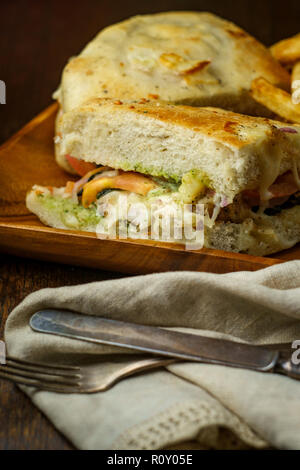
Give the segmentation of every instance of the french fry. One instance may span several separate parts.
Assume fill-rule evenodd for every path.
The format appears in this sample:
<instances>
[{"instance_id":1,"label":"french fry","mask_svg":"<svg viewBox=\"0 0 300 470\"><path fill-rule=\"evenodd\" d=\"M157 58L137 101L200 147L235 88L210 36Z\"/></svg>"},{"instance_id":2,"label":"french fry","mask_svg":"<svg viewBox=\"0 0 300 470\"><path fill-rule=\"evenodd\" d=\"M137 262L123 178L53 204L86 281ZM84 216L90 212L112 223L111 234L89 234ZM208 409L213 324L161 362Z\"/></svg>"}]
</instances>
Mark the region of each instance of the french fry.
<instances>
[{"instance_id":1,"label":"french fry","mask_svg":"<svg viewBox=\"0 0 300 470\"><path fill-rule=\"evenodd\" d=\"M295 65L294 65L292 73L292 102L295 104L300 104L300 62L299 62Z\"/></svg>"},{"instance_id":2,"label":"french fry","mask_svg":"<svg viewBox=\"0 0 300 470\"><path fill-rule=\"evenodd\" d=\"M296 104L293 104L291 95L285 91L273 85L269 82L263 78L258 78L253 81L251 87L251 94L254 99L285 120L291 122L300 124L300 105Z\"/></svg>"},{"instance_id":3,"label":"french fry","mask_svg":"<svg viewBox=\"0 0 300 470\"><path fill-rule=\"evenodd\" d=\"M281 64L286 65L292 64L300 60L300 33L292 37L281 41L271 46L270 50L272 54Z\"/></svg>"}]
</instances>

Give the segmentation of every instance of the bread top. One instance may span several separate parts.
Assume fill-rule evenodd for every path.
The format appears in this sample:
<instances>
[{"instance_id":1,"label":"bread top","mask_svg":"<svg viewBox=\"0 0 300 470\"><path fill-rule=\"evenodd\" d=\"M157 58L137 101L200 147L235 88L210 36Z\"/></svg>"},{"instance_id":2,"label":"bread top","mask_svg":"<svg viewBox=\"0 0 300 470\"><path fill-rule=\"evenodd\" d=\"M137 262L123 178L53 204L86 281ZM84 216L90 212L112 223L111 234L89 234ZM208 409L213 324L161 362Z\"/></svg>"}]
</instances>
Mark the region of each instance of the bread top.
<instances>
[{"instance_id":1,"label":"bread top","mask_svg":"<svg viewBox=\"0 0 300 470\"><path fill-rule=\"evenodd\" d=\"M93 97L107 97L123 99L145 98L158 99L172 103L202 106L217 106L251 114L264 111L252 99L248 93L252 79L262 76L272 83L284 88L289 86L289 75L271 55L268 49L247 33L232 23L209 13L189 12L168 12L134 17L104 29L87 45L80 55L72 59L64 69L60 89L55 95L61 103L64 112L67 112Z\"/></svg>"},{"instance_id":2,"label":"bread top","mask_svg":"<svg viewBox=\"0 0 300 470\"><path fill-rule=\"evenodd\" d=\"M294 126L267 119L247 116L216 108L195 107L169 104L152 100L125 100L95 99L63 115L58 120L58 129L56 149L57 155L69 155L89 161L125 170L131 170L178 180L189 170L198 170L204 173L212 183L212 188L232 198L245 189L260 189L262 196L279 175L300 166L300 126Z\"/></svg>"},{"instance_id":3,"label":"bread top","mask_svg":"<svg viewBox=\"0 0 300 470\"><path fill-rule=\"evenodd\" d=\"M182 105L176 105L144 98L137 100L124 100L104 98L95 98L68 113L61 114L57 126L60 132L64 128L64 134L79 130L84 134L86 125L90 119L98 118L100 123L102 118L109 127L109 118L118 121L118 126L126 126L128 122L128 116L140 116L145 120L145 125L154 126L159 122L175 126L173 129L176 134L176 129L185 128L202 137L227 146L233 150L237 150L266 141L279 145L289 144L300 145L300 126L284 123L263 117L253 117L214 107L197 107Z\"/></svg>"}]
</instances>

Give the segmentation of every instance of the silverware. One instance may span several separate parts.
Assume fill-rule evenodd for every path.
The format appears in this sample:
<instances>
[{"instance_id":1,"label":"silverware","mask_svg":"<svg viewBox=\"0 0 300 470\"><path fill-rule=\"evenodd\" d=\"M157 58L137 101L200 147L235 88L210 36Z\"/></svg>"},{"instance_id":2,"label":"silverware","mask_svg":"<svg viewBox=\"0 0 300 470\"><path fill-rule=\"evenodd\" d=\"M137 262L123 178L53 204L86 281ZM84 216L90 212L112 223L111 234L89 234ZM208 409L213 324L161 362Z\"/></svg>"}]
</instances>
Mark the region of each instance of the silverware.
<instances>
[{"instance_id":1,"label":"silverware","mask_svg":"<svg viewBox=\"0 0 300 470\"><path fill-rule=\"evenodd\" d=\"M285 352L274 348L274 344L270 347L246 344L225 340L172 331L161 328L130 323L79 314L74 312L47 309L35 313L30 320L30 326L37 332L47 333L97 343L119 346L163 356L186 360L244 368L264 372L278 372L297 379L300 379L300 366L292 363L291 358L292 350L285 345Z\"/></svg>"},{"instance_id":2,"label":"silverware","mask_svg":"<svg viewBox=\"0 0 300 470\"><path fill-rule=\"evenodd\" d=\"M177 361L173 359L157 358L133 358L127 354L127 357L111 359L109 362L91 364L78 367L74 366L60 365L26 361L11 357L6 357L6 365L0 366L0 378L8 380L18 384L26 385L49 391L63 393L88 393L101 392L107 390L123 378L136 374L140 372L165 366Z\"/></svg>"}]
</instances>

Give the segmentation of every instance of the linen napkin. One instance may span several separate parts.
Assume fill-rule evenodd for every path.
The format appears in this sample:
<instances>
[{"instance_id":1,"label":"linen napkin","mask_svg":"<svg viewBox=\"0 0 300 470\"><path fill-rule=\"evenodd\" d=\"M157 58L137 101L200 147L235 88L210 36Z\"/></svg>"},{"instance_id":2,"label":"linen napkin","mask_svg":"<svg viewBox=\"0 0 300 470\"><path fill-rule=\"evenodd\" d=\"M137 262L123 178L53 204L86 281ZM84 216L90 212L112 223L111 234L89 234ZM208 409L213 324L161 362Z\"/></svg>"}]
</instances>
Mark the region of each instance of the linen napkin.
<instances>
[{"instance_id":1,"label":"linen napkin","mask_svg":"<svg viewBox=\"0 0 300 470\"><path fill-rule=\"evenodd\" d=\"M265 448L300 449L300 382L277 374L269 374L220 366L187 362L170 365L166 368L127 378L106 392L91 394L60 394L37 390L31 387L21 387L61 432L79 449L154 449L178 447L223 448ZM300 339L300 261L292 261L255 272L242 272L219 275L195 272L177 272L139 276L74 286L40 290L28 296L10 315L6 324L5 337L9 354L22 358L61 363L78 363L90 360L99 361L99 367L103 366L111 354L131 354L128 350L33 332L28 325L30 316L38 310L45 308L60 308L74 310L80 313L170 328L187 332L259 344L289 342Z\"/></svg>"}]
</instances>

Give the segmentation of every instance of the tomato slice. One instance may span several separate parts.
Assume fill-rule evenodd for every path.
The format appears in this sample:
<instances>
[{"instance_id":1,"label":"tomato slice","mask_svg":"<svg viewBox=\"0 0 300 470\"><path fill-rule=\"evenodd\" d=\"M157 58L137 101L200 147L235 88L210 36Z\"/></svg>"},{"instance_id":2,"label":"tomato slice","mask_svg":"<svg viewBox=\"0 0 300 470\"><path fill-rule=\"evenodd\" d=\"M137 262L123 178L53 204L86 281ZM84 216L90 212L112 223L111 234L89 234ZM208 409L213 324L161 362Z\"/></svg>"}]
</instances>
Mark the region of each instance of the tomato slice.
<instances>
[{"instance_id":1,"label":"tomato slice","mask_svg":"<svg viewBox=\"0 0 300 470\"><path fill-rule=\"evenodd\" d=\"M144 176L140 174L133 172L124 172L114 177L103 177L96 180L92 180L85 185L83 189L82 199L82 203L83 207L87 207L96 200L97 194L105 189L111 188L112 189L120 189L136 193L145 196L148 192L156 187L156 185L151 179Z\"/></svg>"},{"instance_id":2,"label":"tomato slice","mask_svg":"<svg viewBox=\"0 0 300 470\"><path fill-rule=\"evenodd\" d=\"M78 159L69 155L65 155L65 157L70 165L78 175L83 176L90 171L95 169L96 168L96 164L88 162L86 162L80 159Z\"/></svg>"},{"instance_id":3,"label":"tomato slice","mask_svg":"<svg viewBox=\"0 0 300 470\"><path fill-rule=\"evenodd\" d=\"M270 202L275 199L285 198L293 194L299 190L298 186L295 181L293 174L289 171L279 176L273 184L268 188L268 192L273 196L270 198ZM258 190L243 190L243 196L246 201L251 207L259 205L260 201L260 196Z\"/></svg>"},{"instance_id":4,"label":"tomato slice","mask_svg":"<svg viewBox=\"0 0 300 470\"><path fill-rule=\"evenodd\" d=\"M136 193L145 196L148 192L156 187L156 185L150 178L134 172L123 172L114 178L114 187Z\"/></svg>"},{"instance_id":5,"label":"tomato slice","mask_svg":"<svg viewBox=\"0 0 300 470\"><path fill-rule=\"evenodd\" d=\"M279 176L275 182L270 186L269 190L272 195L277 198L282 197L289 196L298 191L299 189L292 172L288 172L284 174Z\"/></svg>"}]
</instances>

